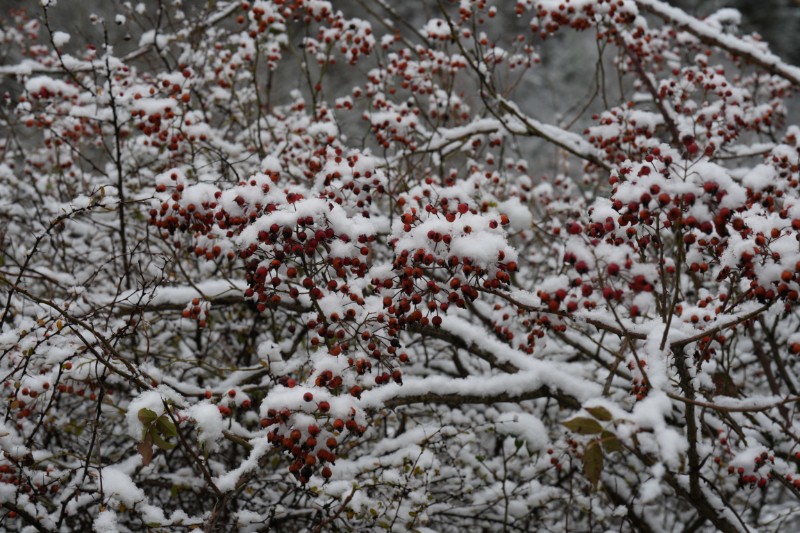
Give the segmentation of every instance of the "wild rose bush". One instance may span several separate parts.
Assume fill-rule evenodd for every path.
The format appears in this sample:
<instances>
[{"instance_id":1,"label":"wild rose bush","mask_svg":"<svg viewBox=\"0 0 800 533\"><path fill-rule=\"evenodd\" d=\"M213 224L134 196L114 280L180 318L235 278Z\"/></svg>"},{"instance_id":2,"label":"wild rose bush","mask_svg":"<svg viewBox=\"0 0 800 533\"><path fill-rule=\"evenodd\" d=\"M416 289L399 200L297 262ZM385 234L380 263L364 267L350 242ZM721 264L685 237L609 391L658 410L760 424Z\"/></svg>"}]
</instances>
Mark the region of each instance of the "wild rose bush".
<instances>
[{"instance_id":1,"label":"wild rose bush","mask_svg":"<svg viewBox=\"0 0 800 533\"><path fill-rule=\"evenodd\" d=\"M781 62L757 36L740 34L738 13L725 9L701 21L657 0L519 0L515 5L477 0L419 3L413 20L386 3L281 0L125 7L112 21L93 16L87 36L66 34L50 0L41 7L10 12L2 24L4 93L0 149L0 269L4 416L0 430L0 494L4 530L302 530L321 531L598 530L789 530L798 527L800 476L798 285L800 278L800 128L786 124L786 103L800 83L800 69ZM544 55L553 39L565 47L597 41L596 69L584 80L595 88L573 123L541 121L546 104L527 83L565 67ZM130 35L139 46L117 53Z\"/></svg>"}]
</instances>

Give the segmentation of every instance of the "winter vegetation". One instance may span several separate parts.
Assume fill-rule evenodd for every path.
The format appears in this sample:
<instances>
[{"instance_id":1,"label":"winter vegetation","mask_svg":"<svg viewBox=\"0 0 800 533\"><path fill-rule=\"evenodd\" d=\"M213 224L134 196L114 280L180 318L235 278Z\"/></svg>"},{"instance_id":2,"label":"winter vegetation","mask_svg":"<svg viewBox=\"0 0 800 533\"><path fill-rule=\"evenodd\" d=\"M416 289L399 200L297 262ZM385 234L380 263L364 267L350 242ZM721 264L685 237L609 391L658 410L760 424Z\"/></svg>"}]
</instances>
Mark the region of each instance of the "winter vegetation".
<instances>
[{"instance_id":1,"label":"winter vegetation","mask_svg":"<svg viewBox=\"0 0 800 533\"><path fill-rule=\"evenodd\" d=\"M77 0L46 0L4 13L0 30L0 296L0 529L11 531L668 531L796 531L800 526L800 130L787 120L787 106L800 84L800 68L784 61L757 35L740 31L741 15L728 8L699 19L662 0L347 0L291 0L114 2L112 13L86 14L81 32L62 22L64 10L80 10Z\"/></svg>"}]
</instances>

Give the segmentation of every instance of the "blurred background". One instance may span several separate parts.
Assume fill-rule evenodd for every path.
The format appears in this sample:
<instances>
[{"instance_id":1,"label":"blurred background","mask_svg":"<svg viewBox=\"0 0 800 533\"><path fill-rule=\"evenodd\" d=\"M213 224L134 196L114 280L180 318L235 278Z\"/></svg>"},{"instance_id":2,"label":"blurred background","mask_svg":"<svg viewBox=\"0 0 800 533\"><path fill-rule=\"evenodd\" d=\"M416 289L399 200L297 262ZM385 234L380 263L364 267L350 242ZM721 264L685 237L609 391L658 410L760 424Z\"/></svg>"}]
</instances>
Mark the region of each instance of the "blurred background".
<instances>
[{"instance_id":1,"label":"blurred background","mask_svg":"<svg viewBox=\"0 0 800 533\"><path fill-rule=\"evenodd\" d=\"M9 10L25 9L34 18L42 19L42 2L50 2L49 22L52 29L69 33L73 39L62 48L65 53L80 55L79 48L89 43L99 46L103 44L103 26L96 21L107 21L108 38L116 55L120 56L137 48L142 32L158 27L163 29L173 27L176 7L183 6L186 17L193 18L214 7L215 0L0 0L0 19L5 19ZM531 116L580 132L586 121L580 112L591 95L599 48L589 31L576 38L575 32L559 32L556 37L537 43L544 68L534 68L522 81L520 88L527 97L521 102ZM742 13L742 33L758 32L770 45L772 50L790 64L800 65L800 0L667 0L671 4L677 6L696 16L703 17L725 7L735 8ZM421 27L429 18L437 16L438 4L435 0L386 0L385 5L389 6L412 27ZM334 6L352 16L371 18L365 11L382 11L375 0L333 0ZM498 36L509 28L524 30L530 17L517 18L511 8L504 18L501 8L494 22ZM787 100L788 123L800 124L800 96ZM0 50L0 64L11 65L20 60L13 53ZM350 81L347 76L328 78L340 90L346 92ZM14 82L8 79L0 79L0 92L17 93ZM287 76L281 81L287 86L299 82L295 76ZM122 22L115 20L117 13L135 14ZM496 1L497 6L514 4L509 0ZM151 54L142 61L159 61ZM592 105L585 108L590 112L596 111ZM604 62L610 61L610 54L605 54ZM163 69L162 63L154 68Z\"/></svg>"},{"instance_id":2,"label":"blurred background","mask_svg":"<svg viewBox=\"0 0 800 533\"><path fill-rule=\"evenodd\" d=\"M756 31L769 41L774 51L786 59L796 64L800 63L800 0L667 0L671 4L677 6L696 16L705 16L724 7L732 7L743 13L744 31ZM200 9L214 0L146 0L139 2L132 2L117 0L59 0L53 9L54 17L66 32L78 32L85 31L91 26L87 16L91 13L110 19L122 10L125 4L132 5L143 4L147 12L155 14L160 4L168 6L181 4L188 8ZM394 4L397 11L408 16L410 21L424 17L426 11L415 4L427 4L431 2L408 0L389 0L388 4ZM25 8L32 12L41 12L40 0L0 0L0 14L15 8ZM349 1L335 1L334 4L356 4Z\"/></svg>"}]
</instances>

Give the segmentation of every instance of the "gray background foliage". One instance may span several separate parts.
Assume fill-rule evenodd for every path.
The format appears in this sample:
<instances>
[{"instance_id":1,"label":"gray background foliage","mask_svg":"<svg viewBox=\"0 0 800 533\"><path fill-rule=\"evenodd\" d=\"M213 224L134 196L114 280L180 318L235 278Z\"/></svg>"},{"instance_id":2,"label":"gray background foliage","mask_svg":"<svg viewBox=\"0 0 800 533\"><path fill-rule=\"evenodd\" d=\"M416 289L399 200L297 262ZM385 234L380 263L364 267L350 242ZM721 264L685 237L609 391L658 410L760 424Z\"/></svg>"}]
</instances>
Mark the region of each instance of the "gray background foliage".
<instances>
[{"instance_id":1,"label":"gray background foliage","mask_svg":"<svg viewBox=\"0 0 800 533\"><path fill-rule=\"evenodd\" d=\"M573 125L573 119L590 97L598 52L595 41L587 34L580 40L560 34L541 43L539 48L544 68L535 68L523 81L522 89L531 97L520 102L532 116L578 131L587 125L583 116ZM91 13L107 21L108 38L118 56L136 48L141 32L157 26L163 28L171 26L175 6L182 5L189 19L214 5L214 0L145 0L139 1L103 0L59 0L50 11L51 28L72 34L73 38L63 50L68 53L78 54L77 48L90 43L100 45L103 41L103 25L90 22ZM743 31L760 33L770 44L773 51L790 63L800 66L800 0L668 0L673 4L694 15L705 16L725 7L737 8L743 15ZM429 17L436 17L437 3L430 0L388 0L388 4L411 25L421 27ZM0 0L0 17L13 8L25 8L40 18L42 11L39 0ZM357 17L369 4L370 0L334 0L333 5ZM145 7L144 13L121 27L113 23L115 14L128 11L141 2ZM518 19L509 8L507 17L496 18L497 29L500 33L508 25L527 25L528 18ZM800 98L796 97L786 102L789 110L789 123L800 123ZM0 92L16 93L13 81L0 79ZM348 78L344 76L337 82L340 90L347 92ZM297 82L297 77L285 77L285 83ZM9 64L18 58L5 57L2 62ZM504 2L496 2L499 8ZM591 105L588 111L596 111Z\"/></svg>"},{"instance_id":2,"label":"gray background foliage","mask_svg":"<svg viewBox=\"0 0 800 533\"><path fill-rule=\"evenodd\" d=\"M768 40L775 51L790 62L800 63L800 0L668 0L672 4L678 6L695 15L702 16L709 14L723 7L734 7L744 14L745 29L758 32ZM89 29L88 13L93 13L111 19L123 3L119 0L60 0L53 12L59 26L67 31L84 32ZM411 20L424 17L427 13L414 4L423 2L394 0L397 11L407 16ZM40 11L39 0L0 0L0 12L5 13L11 8L25 7L33 12ZM190 9L201 7L207 4L206 0L182 0L182 4ZM154 13L160 1L156 0L143 0L149 12ZM333 4L352 4L353 2L337 0ZM164 0L162 4L169 5L177 3L171 0Z\"/></svg>"}]
</instances>

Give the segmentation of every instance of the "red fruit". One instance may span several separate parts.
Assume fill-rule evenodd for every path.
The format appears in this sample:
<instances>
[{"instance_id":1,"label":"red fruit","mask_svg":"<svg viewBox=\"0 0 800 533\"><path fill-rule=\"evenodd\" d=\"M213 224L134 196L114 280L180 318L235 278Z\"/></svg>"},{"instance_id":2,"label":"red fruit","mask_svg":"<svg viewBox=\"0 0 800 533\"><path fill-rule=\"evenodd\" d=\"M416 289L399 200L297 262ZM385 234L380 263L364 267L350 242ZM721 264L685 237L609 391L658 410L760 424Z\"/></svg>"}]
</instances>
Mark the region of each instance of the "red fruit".
<instances>
[{"instance_id":1,"label":"red fruit","mask_svg":"<svg viewBox=\"0 0 800 533\"><path fill-rule=\"evenodd\" d=\"M332 470L328 467L326 466L321 470L321 474L324 478L329 479L332 475Z\"/></svg>"},{"instance_id":2,"label":"red fruit","mask_svg":"<svg viewBox=\"0 0 800 533\"><path fill-rule=\"evenodd\" d=\"M236 395L236 391L234 390L229 390L227 394L228 394L229 397L234 398Z\"/></svg>"},{"instance_id":3,"label":"red fruit","mask_svg":"<svg viewBox=\"0 0 800 533\"><path fill-rule=\"evenodd\" d=\"M310 392L306 392L303 396L304 401L309 402L313 401L313 394Z\"/></svg>"},{"instance_id":4,"label":"red fruit","mask_svg":"<svg viewBox=\"0 0 800 533\"><path fill-rule=\"evenodd\" d=\"M465 203L460 203L458 206L458 211L460 214L464 214L468 212L469 208L467 204Z\"/></svg>"},{"instance_id":5,"label":"red fruit","mask_svg":"<svg viewBox=\"0 0 800 533\"><path fill-rule=\"evenodd\" d=\"M323 401L318 404L318 408L320 412L325 413L326 413L330 410L330 406L329 402L325 401Z\"/></svg>"}]
</instances>

